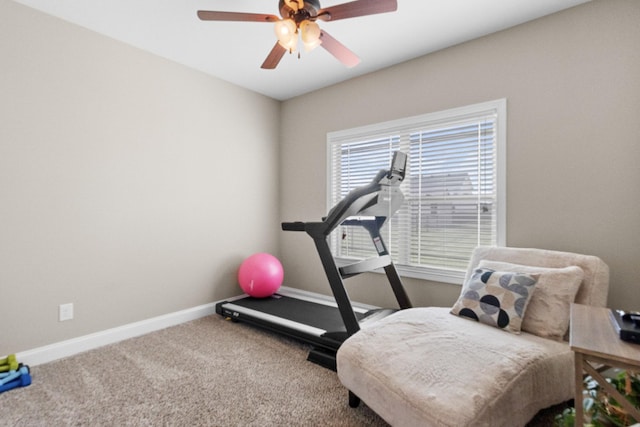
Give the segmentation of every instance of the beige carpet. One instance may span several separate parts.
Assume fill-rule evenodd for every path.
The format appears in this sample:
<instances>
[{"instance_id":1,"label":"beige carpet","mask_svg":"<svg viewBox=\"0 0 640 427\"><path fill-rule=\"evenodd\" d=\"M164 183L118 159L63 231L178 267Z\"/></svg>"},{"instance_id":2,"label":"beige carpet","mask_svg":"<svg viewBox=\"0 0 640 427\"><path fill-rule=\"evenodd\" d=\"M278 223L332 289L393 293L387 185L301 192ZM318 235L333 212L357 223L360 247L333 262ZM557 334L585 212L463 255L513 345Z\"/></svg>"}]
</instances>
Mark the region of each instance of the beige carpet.
<instances>
[{"instance_id":1,"label":"beige carpet","mask_svg":"<svg viewBox=\"0 0 640 427\"><path fill-rule=\"evenodd\" d=\"M32 367L33 385L0 394L0 426L273 426L296 425L349 426L386 426L384 422L364 404L354 410L347 405L347 391L341 386L334 372L306 361L308 347L297 342L241 324L228 322L215 315L40 366ZM538 414L531 426L551 426L554 413L559 411L555 409Z\"/></svg>"}]
</instances>

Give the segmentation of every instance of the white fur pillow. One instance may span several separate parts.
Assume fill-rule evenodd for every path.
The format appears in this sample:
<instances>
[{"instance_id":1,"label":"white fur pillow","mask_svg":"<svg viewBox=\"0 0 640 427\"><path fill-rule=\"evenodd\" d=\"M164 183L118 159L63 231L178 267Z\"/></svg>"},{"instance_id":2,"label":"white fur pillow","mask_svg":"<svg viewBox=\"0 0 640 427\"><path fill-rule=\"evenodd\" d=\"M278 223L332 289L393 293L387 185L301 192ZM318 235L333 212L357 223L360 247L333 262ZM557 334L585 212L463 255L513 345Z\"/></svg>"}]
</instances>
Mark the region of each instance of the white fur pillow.
<instances>
[{"instance_id":1,"label":"white fur pillow","mask_svg":"<svg viewBox=\"0 0 640 427\"><path fill-rule=\"evenodd\" d=\"M542 337L549 338L559 341L563 340L569 326L570 314L570 306L574 301L584 277L584 272L580 267L574 266L559 268L535 267L488 260L481 260L477 268L485 268L529 274L540 274L522 322L522 330Z\"/></svg>"}]
</instances>

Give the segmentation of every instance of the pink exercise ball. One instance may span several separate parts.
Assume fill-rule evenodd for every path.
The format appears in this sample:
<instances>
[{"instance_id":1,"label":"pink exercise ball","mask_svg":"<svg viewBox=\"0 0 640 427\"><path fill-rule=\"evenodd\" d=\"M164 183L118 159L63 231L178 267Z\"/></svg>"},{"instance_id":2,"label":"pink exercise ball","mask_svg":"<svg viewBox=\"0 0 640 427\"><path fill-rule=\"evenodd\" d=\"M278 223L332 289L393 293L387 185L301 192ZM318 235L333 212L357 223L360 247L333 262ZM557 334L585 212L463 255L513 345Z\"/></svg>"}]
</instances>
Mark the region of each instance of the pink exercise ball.
<instances>
[{"instance_id":1,"label":"pink exercise ball","mask_svg":"<svg viewBox=\"0 0 640 427\"><path fill-rule=\"evenodd\" d=\"M246 258L242 263L238 271L238 282L243 291L252 297L263 298L273 295L280 287L283 281L284 274L282 265L278 259L272 255L267 253L257 253Z\"/></svg>"}]
</instances>

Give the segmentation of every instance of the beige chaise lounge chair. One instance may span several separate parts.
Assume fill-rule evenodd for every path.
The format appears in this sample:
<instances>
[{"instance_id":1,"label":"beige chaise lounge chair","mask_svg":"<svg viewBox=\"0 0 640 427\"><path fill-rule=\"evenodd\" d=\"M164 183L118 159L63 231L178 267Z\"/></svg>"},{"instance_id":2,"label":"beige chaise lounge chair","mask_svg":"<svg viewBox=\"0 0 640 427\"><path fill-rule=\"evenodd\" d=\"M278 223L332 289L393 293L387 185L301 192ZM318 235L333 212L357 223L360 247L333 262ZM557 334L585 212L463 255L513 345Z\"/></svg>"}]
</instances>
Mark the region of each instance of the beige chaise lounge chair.
<instances>
[{"instance_id":1,"label":"beige chaise lounge chair","mask_svg":"<svg viewBox=\"0 0 640 427\"><path fill-rule=\"evenodd\" d=\"M337 368L339 379L349 390L351 406L356 406L360 399L393 426L523 426L541 409L570 400L574 395L574 357L566 340L571 302L597 306L606 306L609 282L609 269L601 259L591 256L535 249L479 247L475 250L469 265L460 298L453 307L427 307L402 310L360 331L344 342L337 354ZM488 271L495 271L493 275L512 280L514 274L532 277L536 280L522 318L517 320L506 306L505 312L515 330L509 333L508 327L492 326L459 315L466 305L477 312L478 278ZM490 324L496 316L483 316L483 320Z\"/></svg>"}]
</instances>

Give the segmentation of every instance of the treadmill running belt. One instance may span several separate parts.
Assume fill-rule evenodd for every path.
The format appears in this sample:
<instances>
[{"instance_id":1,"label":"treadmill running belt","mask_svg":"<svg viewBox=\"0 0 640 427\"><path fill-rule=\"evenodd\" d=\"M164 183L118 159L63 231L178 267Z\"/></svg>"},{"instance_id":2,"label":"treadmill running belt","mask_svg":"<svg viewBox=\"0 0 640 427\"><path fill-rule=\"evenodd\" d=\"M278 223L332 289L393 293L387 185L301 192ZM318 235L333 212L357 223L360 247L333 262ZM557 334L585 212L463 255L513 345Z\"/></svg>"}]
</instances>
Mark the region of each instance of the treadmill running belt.
<instances>
[{"instance_id":1,"label":"treadmill running belt","mask_svg":"<svg viewBox=\"0 0 640 427\"><path fill-rule=\"evenodd\" d=\"M330 306L275 294L274 296L262 299L249 297L234 301L233 304L276 316L296 322L301 323L331 332L342 332L347 331L345 327L337 307ZM355 312L358 321L366 315Z\"/></svg>"}]
</instances>

